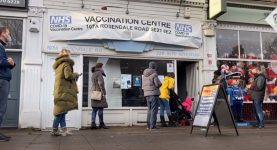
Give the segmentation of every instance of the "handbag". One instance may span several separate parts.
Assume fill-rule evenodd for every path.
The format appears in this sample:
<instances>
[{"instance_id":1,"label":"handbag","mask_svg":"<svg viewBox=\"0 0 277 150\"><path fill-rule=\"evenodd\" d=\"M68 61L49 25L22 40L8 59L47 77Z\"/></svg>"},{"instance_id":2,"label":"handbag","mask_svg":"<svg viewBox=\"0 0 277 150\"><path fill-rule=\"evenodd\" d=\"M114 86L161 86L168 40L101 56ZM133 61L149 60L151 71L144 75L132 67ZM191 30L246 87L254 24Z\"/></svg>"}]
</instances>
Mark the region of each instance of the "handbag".
<instances>
[{"instance_id":1,"label":"handbag","mask_svg":"<svg viewBox=\"0 0 277 150\"><path fill-rule=\"evenodd\" d=\"M92 91L91 96L92 101L93 100L98 100L99 102L102 98L102 92L100 91Z\"/></svg>"}]
</instances>

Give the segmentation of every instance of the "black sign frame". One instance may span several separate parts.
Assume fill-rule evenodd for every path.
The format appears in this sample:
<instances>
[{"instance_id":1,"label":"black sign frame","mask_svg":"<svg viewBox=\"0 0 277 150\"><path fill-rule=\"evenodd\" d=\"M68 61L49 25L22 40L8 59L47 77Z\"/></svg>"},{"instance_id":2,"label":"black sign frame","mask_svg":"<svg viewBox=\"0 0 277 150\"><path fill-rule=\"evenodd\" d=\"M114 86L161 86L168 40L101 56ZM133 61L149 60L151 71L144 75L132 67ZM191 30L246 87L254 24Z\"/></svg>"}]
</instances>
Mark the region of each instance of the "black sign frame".
<instances>
[{"instance_id":1,"label":"black sign frame","mask_svg":"<svg viewBox=\"0 0 277 150\"><path fill-rule=\"evenodd\" d=\"M205 85L202 87L201 94L199 97L199 101L197 107L195 111L195 114L194 119L199 108L200 103L204 87L215 86L219 86L219 87L216 92L214 101L207 125L208 126L202 126L194 125L192 124L191 130L190 134L192 134L194 127L197 127L206 129L205 137L206 136L208 135L209 127L210 127L212 118L214 118L214 122L216 125L221 136L221 132L218 118L215 112L215 108L219 98L218 95L219 97L219 93L221 94L220 96L224 96L220 98L225 101L225 102L227 106L228 110L227 111L229 112L226 112L230 115L232 122L232 124L235 130L237 136L239 136L239 135L236 124L235 123L233 115L231 111L231 110L227 97L227 95L224 89L221 85L217 84L212 84L208 85Z\"/></svg>"},{"instance_id":2,"label":"black sign frame","mask_svg":"<svg viewBox=\"0 0 277 150\"><path fill-rule=\"evenodd\" d=\"M14 10L18 9L16 10L27 10L28 8L29 0L25 0L25 2L24 7L20 6L12 6L0 4L0 8L3 8L5 10L10 10L10 9Z\"/></svg>"}]
</instances>

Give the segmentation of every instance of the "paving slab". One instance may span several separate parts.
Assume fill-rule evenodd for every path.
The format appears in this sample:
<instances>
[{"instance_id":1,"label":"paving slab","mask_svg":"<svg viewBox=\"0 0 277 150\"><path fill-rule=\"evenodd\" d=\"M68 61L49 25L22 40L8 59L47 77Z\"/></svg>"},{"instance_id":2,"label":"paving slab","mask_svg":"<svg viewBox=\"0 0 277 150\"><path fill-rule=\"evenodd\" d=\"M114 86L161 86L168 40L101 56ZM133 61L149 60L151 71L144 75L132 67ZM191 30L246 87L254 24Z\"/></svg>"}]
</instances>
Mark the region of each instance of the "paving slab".
<instances>
[{"instance_id":1,"label":"paving slab","mask_svg":"<svg viewBox=\"0 0 277 150\"><path fill-rule=\"evenodd\" d=\"M176 150L184 149L189 150L259 150L263 149L270 150L276 150L277 144L276 140L277 138L277 125L273 125L268 125L265 129L243 128L238 128L239 136L236 135L234 129L228 128L222 128L222 134L220 135L216 127L211 127L208 136L205 138L205 130L201 130L198 128L194 128L193 134L190 134L191 127L175 127L161 128L155 131L150 131L141 126L135 127L112 127L109 129L85 130L73 131L74 135L65 137L52 137L49 132L43 131L1 129L1 132L11 136L13 138L8 142L0 142L0 150Z\"/></svg>"}]
</instances>

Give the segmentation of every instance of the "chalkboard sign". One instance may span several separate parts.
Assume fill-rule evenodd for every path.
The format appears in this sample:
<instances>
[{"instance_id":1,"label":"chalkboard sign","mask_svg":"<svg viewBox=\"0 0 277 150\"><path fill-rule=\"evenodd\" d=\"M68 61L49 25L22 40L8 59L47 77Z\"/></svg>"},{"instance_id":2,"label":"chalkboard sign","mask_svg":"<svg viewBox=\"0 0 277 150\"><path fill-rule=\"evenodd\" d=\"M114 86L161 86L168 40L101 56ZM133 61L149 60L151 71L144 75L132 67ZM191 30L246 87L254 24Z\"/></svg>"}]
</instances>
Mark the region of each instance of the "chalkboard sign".
<instances>
[{"instance_id":1,"label":"chalkboard sign","mask_svg":"<svg viewBox=\"0 0 277 150\"><path fill-rule=\"evenodd\" d=\"M208 130L211 123L211 119L214 118L214 122L217 126L220 134L221 134L220 126L219 125L227 126L231 126L235 128L236 133L238 136L238 133L230 107L227 98L226 94L224 90L220 85L214 84L212 85L204 85L202 89L200 97L197 108L195 114L193 124L191 130L191 134L192 132L194 127L197 127L206 128L206 135L207 137Z\"/></svg>"}]
</instances>

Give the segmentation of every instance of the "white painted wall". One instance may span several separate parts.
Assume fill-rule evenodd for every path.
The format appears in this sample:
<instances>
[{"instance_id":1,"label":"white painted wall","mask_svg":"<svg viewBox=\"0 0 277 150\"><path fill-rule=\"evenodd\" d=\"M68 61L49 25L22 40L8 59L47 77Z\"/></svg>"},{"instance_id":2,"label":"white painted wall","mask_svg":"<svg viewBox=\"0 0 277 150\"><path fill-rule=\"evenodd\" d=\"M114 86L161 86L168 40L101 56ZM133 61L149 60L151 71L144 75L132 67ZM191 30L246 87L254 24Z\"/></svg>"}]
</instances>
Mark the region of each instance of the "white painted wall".
<instances>
[{"instance_id":1,"label":"white painted wall","mask_svg":"<svg viewBox=\"0 0 277 150\"><path fill-rule=\"evenodd\" d=\"M42 81L41 86L42 88L40 98L40 106L42 114L42 119L41 117L42 123L41 128L45 129L46 128L51 128L53 123L53 118L54 118L53 114L54 100L53 94L54 88L55 73L52 67L53 64L57 55L51 54L49 54L44 56L42 72ZM67 127L81 128L82 103L82 78L79 78L79 79L77 83L79 91L78 96L78 110L74 110L69 112L66 116ZM82 67L83 60L81 56L79 55L72 55L71 58L73 59L75 63L74 68L74 72L78 72L78 73L82 72Z\"/></svg>"},{"instance_id":2,"label":"white painted wall","mask_svg":"<svg viewBox=\"0 0 277 150\"><path fill-rule=\"evenodd\" d=\"M82 8L82 0L75 1L77 0L44 0L44 5L46 8L53 9L63 10L82 11L106 13L117 15L124 15L126 11L128 2L123 0L83 0L84 8ZM150 0L144 1L146 0L130 0L128 8L130 13L128 15L132 16L153 17L164 18L165 20L176 19L176 13L180 10L180 17L177 19L184 20L184 13L185 7L179 7L179 3L166 3L155 1L155 3ZM206 0L187 0L191 5L191 10L190 12L192 20L203 20L204 16L205 10L203 10L203 6ZM107 7L107 10L100 10L104 6L113 6L111 7Z\"/></svg>"}]
</instances>

